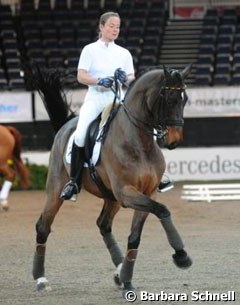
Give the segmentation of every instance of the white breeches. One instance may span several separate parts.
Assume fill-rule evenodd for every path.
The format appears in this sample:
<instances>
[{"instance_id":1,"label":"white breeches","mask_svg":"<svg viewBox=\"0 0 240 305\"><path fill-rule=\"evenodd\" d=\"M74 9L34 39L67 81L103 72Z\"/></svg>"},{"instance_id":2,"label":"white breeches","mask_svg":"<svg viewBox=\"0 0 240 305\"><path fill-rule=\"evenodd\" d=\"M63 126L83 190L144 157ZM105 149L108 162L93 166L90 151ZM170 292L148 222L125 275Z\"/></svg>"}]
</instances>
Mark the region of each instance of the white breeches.
<instances>
[{"instance_id":1,"label":"white breeches","mask_svg":"<svg viewBox=\"0 0 240 305\"><path fill-rule=\"evenodd\" d=\"M86 95L85 100L79 112L79 117L77 127L75 131L74 140L75 144L80 147L84 147L85 143L86 134L88 127L93 120L97 118L97 117L103 110L108 104L112 103L114 99L114 95L112 91L108 90L106 91L100 92L96 91L94 92L90 92L88 91Z\"/></svg>"}]
</instances>

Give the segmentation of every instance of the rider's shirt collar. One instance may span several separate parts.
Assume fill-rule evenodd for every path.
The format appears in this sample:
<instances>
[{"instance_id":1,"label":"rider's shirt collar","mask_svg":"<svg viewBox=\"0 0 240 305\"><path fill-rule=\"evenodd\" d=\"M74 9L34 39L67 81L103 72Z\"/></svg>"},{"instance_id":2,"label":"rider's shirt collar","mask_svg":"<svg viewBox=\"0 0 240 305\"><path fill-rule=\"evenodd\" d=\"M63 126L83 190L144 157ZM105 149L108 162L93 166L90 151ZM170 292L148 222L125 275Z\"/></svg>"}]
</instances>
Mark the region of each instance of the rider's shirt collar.
<instances>
[{"instance_id":1,"label":"rider's shirt collar","mask_svg":"<svg viewBox=\"0 0 240 305\"><path fill-rule=\"evenodd\" d=\"M110 42L106 42L100 39L98 41L100 45L101 43L101 46L108 48L113 46L115 44L114 41Z\"/></svg>"}]
</instances>

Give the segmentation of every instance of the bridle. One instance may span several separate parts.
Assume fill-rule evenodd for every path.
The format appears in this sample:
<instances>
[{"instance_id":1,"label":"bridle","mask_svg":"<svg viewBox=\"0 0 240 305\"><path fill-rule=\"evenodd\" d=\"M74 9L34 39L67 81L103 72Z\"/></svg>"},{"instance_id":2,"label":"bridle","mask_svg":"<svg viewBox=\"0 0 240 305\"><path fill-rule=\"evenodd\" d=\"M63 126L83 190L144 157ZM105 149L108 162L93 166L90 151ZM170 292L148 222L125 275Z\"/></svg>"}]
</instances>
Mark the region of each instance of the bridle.
<instances>
[{"instance_id":1,"label":"bridle","mask_svg":"<svg viewBox=\"0 0 240 305\"><path fill-rule=\"evenodd\" d=\"M182 103L185 104L187 100L187 95L185 89L186 91L187 86L185 84L181 87L174 87L164 86L160 88L161 90L172 91L179 91L183 92L183 99ZM182 119L176 119L172 120L170 119L166 119L165 121L164 119L165 125L172 126L180 126L180 127L184 125L184 120ZM168 99L165 100L166 104L168 104Z\"/></svg>"},{"instance_id":2,"label":"bridle","mask_svg":"<svg viewBox=\"0 0 240 305\"><path fill-rule=\"evenodd\" d=\"M124 102L123 101L122 106L128 118L134 126L138 128L143 129L142 126L144 126L145 131L151 135L157 137L158 139L162 139L167 133L168 132L166 126L178 126L182 127L184 124L184 120L182 119L166 119L162 118L158 123L150 123L139 118L134 115L132 111L128 108ZM181 91L184 93L184 97L183 104L187 100L187 96L185 91L186 87L186 85L182 86L184 87L174 87L164 86L160 87L160 93L158 94L162 95L162 92L166 90L173 91ZM164 103L168 104L168 99L165 99L165 101L160 104L163 105ZM152 114L152 110L151 112L149 108L148 111L151 115ZM164 116L163 111L161 111L162 113L162 117Z\"/></svg>"},{"instance_id":3,"label":"bridle","mask_svg":"<svg viewBox=\"0 0 240 305\"><path fill-rule=\"evenodd\" d=\"M181 127L185 124L183 119L164 119L164 112L162 108L160 112L162 114L162 118L156 123L150 123L135 116L133 112L129 109L121 98L121 86L114 74L113 81L114 79L114 86L111 87L111 89L114 94L114 99L112 109L113 110L115 106L117 100L119 101L120 105L124 110L129 120L136 128L143 129L150 135L159 138L157 139L162 139L168 133L167 126L177 126ZM180 87L168 86L164 84L164 85L160 87L159 96L165 96L163 92L166 91L180 91L184 93L183 103L185 103L187 99L186 91L186 84ZM160 106L164 107L164 102L167 106L168 102L168 98L165 97ZM148 112L151 117L153 112L146 106ZM109 115L111 116L112 110ZM141 127L144 126L145 128ZM163 81L166 82L166 80Z\"/></svg>"}]
</instances>

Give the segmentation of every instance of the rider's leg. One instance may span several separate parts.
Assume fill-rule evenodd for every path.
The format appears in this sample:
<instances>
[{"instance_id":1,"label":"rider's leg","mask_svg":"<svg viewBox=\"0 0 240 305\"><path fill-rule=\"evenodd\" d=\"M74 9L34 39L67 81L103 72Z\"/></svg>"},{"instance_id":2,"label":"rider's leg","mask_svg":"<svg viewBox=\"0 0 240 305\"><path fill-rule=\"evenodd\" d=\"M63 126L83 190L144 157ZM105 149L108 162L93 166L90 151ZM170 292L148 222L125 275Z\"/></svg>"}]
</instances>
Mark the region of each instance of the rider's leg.
<instances>
[{"instance_id":1,"label":"rider's leg","mask_svg":"<svg viewBox=\"0 0 240 305\"><path fill-rule=\"evenodd\" d=\"M84 156L84 151L85 141L87 129L91 122L99 115L102 110L98 105L95 100L86 100L80 109L78 122L77 127L74 134L74 138L71 157L70 177L70 181L65 185L60 195L61 199L67 200L71 199L75 201L76 199L73 195L78 193L81 188L81 184L83 168L85 159Z\"/></svg>"},{"instance_id":2,"label":"rider's leg","mask_svg":"<svg viewBox=\"0 0 240 305\"><path fill-rule=\"evenodd\" d=\"M61 193L60 197L65 200L67 200L71 199L73 195L78 193L81 189L82 179L82 174L84 166L85 158L84 147L79 147L73 142L71 157L70 177L70 181L65 185Z\"/></svg>"}]
</instances>

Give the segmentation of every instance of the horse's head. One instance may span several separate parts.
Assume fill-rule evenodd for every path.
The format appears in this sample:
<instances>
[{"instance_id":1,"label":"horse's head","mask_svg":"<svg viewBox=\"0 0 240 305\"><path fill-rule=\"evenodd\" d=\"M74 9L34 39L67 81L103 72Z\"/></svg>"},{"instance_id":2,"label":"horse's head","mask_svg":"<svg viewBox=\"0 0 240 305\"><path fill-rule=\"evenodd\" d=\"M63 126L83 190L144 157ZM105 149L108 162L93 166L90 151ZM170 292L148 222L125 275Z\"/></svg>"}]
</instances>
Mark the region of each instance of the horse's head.
<instances>
[{"instance_id":1,"label":"horse's head","mask_svg":"<svg viewBox=\"0 0 240 305\"><path fill-rule=\"evenodd\" d=\"M129 89L125 97L124 109L133 124L140 129L145 129L147 133L149 133L158 137L159 144L173 150L183 139L183 124L184 126L183 111L187 100L187 96L185 91L186 87L184 81L191 69L191 65L189 65L181 72L177 70L164 67L164 69L154 69L145 73L137 79Z\"/></svg>"},{"instance_id":2,"label":"horse's head","mask_svg":"<svg viewBox=\"0 0 240 305\"><path fill-rule=\"evenodd\" d=\"M182 72L164 67L164 84L161 88L161 92L162 100L161 104L160 124L162 128L166 131L165 136L160 139L160 143L169 149L174 149L182 142L183 138L183 128L184 122L183 113L185 105L187 101L186 86L184 80L190 72L191 66L192 65L188 65Z\"/></svg>"}]
</instances>

